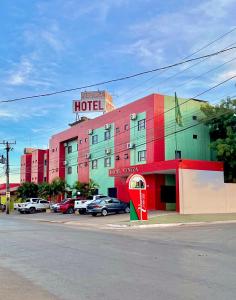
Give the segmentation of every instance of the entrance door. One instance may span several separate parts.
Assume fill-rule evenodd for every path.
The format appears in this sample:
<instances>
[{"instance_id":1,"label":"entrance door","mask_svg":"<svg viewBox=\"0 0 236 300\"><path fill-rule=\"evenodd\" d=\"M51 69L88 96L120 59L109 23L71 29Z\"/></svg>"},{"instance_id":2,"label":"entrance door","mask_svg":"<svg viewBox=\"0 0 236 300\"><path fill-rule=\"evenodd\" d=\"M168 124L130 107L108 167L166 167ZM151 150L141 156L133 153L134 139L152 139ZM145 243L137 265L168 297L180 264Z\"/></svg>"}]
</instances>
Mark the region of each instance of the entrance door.
<instances>
[{"instance_id":1,"label":"entrance door","mask_svg":"<svg viewBox=\"0 0 236 300\"><path fill-rule=\"evenodd\" d=\"M110 197L117 198L117 188L108 188L108 196Z\"/></svg>"}]
</instances>

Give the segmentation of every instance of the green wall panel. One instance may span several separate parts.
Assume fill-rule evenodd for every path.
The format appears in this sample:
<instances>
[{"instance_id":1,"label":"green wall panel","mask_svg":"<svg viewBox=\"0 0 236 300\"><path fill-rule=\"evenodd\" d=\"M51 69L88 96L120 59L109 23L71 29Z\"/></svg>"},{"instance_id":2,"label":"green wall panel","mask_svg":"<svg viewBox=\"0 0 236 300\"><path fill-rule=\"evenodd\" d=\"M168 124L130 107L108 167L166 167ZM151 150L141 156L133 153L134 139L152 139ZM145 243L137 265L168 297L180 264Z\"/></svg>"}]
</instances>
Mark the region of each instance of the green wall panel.
<instances>
[{"instance_id":1,"label":"green wall panel","mask_svg":"<svg viewBox=\"0 0 236 300\"><path fill-rule=\"evenodd\" d=\"M175 100L174 96L165 96L165 111L167 111L165 114L165 159L168 160L175 159L175 155L176 141L177 139L177 147L181 152L183 158L188 159L207 160L211 160L211 155L209 146L210 142L209 136L209 132L207 127L201 124L185 130L180 132L175 135L174 132L188 127L195 124L198 124L198 121L191 118L195 114L198 118L204 115L200 110L201 105L203 105L203 102L191 100L184 104L180 105L180 109L182 116L183 127L178 126L175 121L175 109L168 111L170 109L175 107ZM178 98L180 104L186 101L188 99ZM199 137L197 139L193 139L193 134L195 134Z\"/></svg>"},{"instance_id":2,"label":"green wall panel","mask_svg":"<svg viewBox=\"0 0 236 300\"><path fill-rule=\"evenodd\" d=\"M90 150L91 157L89 165L90 178L94 180L98 185L99 183L99 193L106 195L108 194L108 188L110 188L114 187L114 177L110 177L109 174L109 169L114 168L114 124L111 124L110 133L111 138L107 140L104 140L104 134L106 130L105 130L104 126L96 129L93 131L93 135L98 135L98 143L96 144L92 144L92 134L89 138ZM111 166L109 167L105 167L104 164L104 157L108 157L110 156L111 158ZM92 160L95 160L93 159L98 159L98 164L96 169L92 169ZM111 149L111 153L110 155L106 155L105 153L105 149Z\"/></svg>"},{"instance_id":3,"label":"green wall panel","mask_svg":"<svg viewBox=\"0 0 236 300\"><path fill-rule=\"evenodd\" d=\"M66 167L65 168L65 179L67 184L68 184L71 188L74 184L78 179L78 172L77 174L78 167L77 169L78 163L78 154L77 143L77 139L74 140L70 141L69 141L65 150L65 159L67 163ZM72 146L72 152L68 154L68 150L69 146ZM68 174L68 168L71 167L72 169L72 173L70 174Z\"/></svg>"},{"instance_id":4,"label":"green wall panel","mask_svg":"<svg viewBox=\"0 0 236 300\"><path fill-rule=\"evenodd\" d=\"M143 164L147 163L146 162L146 161L139 162L138 159L138 152L141 151L146 150L146 128L142 130L139 131L138 128L138 121L143 120L141 119L146 119L146 112L144 112L137 114L136 120L130 120L130 143L134 143L135 144L135 148L130 150L130 165Z\"/></svg>"}]
</instances>

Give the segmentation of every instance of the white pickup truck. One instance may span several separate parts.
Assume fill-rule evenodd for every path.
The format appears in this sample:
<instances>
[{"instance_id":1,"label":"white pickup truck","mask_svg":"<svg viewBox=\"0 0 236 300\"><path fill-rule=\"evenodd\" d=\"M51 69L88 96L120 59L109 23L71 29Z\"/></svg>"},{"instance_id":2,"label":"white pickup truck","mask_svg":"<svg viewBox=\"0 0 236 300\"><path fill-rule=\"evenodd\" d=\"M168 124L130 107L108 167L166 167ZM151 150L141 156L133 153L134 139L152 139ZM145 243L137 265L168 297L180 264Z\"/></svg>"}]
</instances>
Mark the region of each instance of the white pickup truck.
<instances>
[{"instance_id":1,"label":"white pickup truck","mask_svg":"<svg viewBox=\"0 0 236 300\"><path fill-rule=\"evenodd\" d=\"M47 201L43 199L39 198L31 198L33 199L37 199L37 200L30 202L21 203L21 206L17 208L20 213L34 213L38 211L46 211L46 209L50 208L50 203Z\"/></svg>"},{"instance_id":2,"label":"white pickup truck","mask_svg":"<svg viewBox=\"0 0 236 300\"><path fill-rule=\"evenodd\" d=\"M81 214L85 214L87 210L87 206L92 202L95 200L103 198L107 198L107 196L101 195L94 195L92 196L91 196L86 199L76 200L74 206L74 210L79 212Z\"/></svg>"},{"instance_id":3,"label":"white pickup truck","mask_svg":"<svg viewBox=\"0 0 236 300\"><path fill-rule=\"evenodd\" d=\"M27 198L24 202L18 203L14 203L14 209L18 209L17 210L22 207L25 206L26 203L35 203L39 200L41 200L41 198Z\"/></svg>"}]
</instances>

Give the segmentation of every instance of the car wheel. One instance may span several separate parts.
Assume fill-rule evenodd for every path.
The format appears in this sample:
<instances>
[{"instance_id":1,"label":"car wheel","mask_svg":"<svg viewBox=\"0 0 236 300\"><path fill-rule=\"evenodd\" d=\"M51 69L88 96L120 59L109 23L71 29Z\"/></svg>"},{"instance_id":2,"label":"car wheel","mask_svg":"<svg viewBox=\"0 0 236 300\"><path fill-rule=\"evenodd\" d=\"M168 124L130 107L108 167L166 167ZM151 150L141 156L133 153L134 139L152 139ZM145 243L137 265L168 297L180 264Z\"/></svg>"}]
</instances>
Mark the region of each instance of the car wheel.
<instances>
[{"instance_id":1,"label":"car wheel","mask_svg":"<svg viewBox=\"0 0 236 300\"><path fill-rule=\"evenodd\" d=\"M20 211L21 214L24 214L24 211Z\"/></svg>"},{"instance_id":2,"label":"car wheel","mask_svg":"<svg viewBox=\"0 0 236 300\"><path fill-rule=\"evenodd\" d=\"M73 214L74 212L74 210L71 206L69 209L68 207L67 213L69 214Z\"/></svg>"},{"instance_id":3,"label":"car wheel","mask_svg":"<svg viewBox=\"0 0 236 300\"><path fill-rule=\"evenodd\" d=\"M29 210L29 214L30 212L31 214L36 212L36 211L35 207L31 207Z\"/></svg>"},{"instance_id":4,"label":"car wheel","mask_svg":"<svg viewBox=\"0 0 236 300\"><path fill-rule=\"evenodd\" d=\"M92 213L93 218L94 217L97 216L97 213Z\"/></svg>"},{"instance_id":5,"label":"car wheel","mask_svg":"<svg viewBox=\"0 0 236 300\"><path fill-rule=\"evenodd\" d=\"M127 206L124 211L126 213L130 213L130 208Z\"/></svg>"},{"instance_id":6,"label":"car wheel","mask_svg":"<svg viewBox=\"0 0 236 300\"><path fill-rule=\"evenodd\" d=\"M101 212L102 217L103 216L106 216L108 213L107 209L103 209Z\"/></svg>"},{"instance_id":7,"label":"car wheel","mask_svg":"<svg viewBox=\"0 0 236 300\"><path fill-rule=\"evenodd\" d=\"M85 209L79 209L79 214L84 215L86 211Z\"/></svg>"}]
</instances>

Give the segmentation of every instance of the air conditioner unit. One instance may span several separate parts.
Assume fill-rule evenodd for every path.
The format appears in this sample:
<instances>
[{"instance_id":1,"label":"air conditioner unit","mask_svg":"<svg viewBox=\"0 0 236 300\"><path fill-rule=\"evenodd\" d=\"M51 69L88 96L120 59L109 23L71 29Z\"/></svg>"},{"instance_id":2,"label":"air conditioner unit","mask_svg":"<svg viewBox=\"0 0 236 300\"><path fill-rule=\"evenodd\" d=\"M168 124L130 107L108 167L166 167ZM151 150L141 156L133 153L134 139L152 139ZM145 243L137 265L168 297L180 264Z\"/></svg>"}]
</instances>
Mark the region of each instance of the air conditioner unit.
<instances>
[{"instance_id":1,"label":"air conditioner unit","mask_svg":"<svg viewBox=\"0 0 236 300\"><path fill-rule=\"evenodd\" d=\"M90 159L91 158L91 154L89 153L88 153L85 155L86 159Z\"/></svg>"},{"instance_id":2,"label":"air conditioner unit","mask_svg":"<svg viewBox=\"0 0 236 300\"><path fill-rule=\"evenodd\" d=\"M66 166L68 162L65 160L64 162L63 160L63 165Z\"/></svg>"},{"instance_id":3,"label":"air conditioner unit","mask_svg":"<svg viewBox=\"0 0 236 300\"><path fill-rule=\"evenodd\" d=\"M131 149L135 148L135 144L133 143L127 143L127 149Z\"/></svg>"},{"instance_id":4,"label":"air conditioner unit","mask_svg":"<svg viewBox=\"0 0 236 300\"><path fill-rule=\"evenodd\" d=\"M112 149L108 148L106 149L105 150L105 154L108 154L106 155L111 154L111 150Z\"/></svg>"},{"instance_id":5,"label":"air conditioner unit","mask_svg":"<svg viewBox=\"0 0 236 300\"><path fill-rule=\"evenodd\" d=\"M137 116L137 114L136 113L132 113L130 116L131 121L132 120L136 120Z\"/></svg>"},{"instance_id":6,"label":"air conditioner unit","mask_svg":"<svg viewBox=\"0 0 236 300\"><path fill-rule=\"evenodd\" d=\"M68 143L66 141L64 144L64 147L67 147L68 145Z\"/></svg>"},{"instance_id":7,"label":"air conditioner unit","mask_svg":"<svg viewBox=\"0 0 236 300\"><path fill-rule=\"evenodd\" d=\"M105 124L105 130L109 130L111 128L111 124Z\"/></svg>"},{"instance_id":8,"label":"air conditioner unit","mask_svg":"<svg viewBox=\"0 0 236 300\"><path fill-rule=\"evenodd\" d=\"M88 132L89 135L92 135L93 133L93 129L89 129Z\"/></svg>"}]
</instances>

